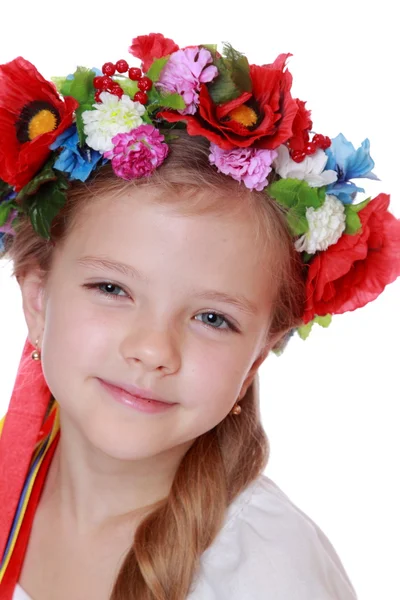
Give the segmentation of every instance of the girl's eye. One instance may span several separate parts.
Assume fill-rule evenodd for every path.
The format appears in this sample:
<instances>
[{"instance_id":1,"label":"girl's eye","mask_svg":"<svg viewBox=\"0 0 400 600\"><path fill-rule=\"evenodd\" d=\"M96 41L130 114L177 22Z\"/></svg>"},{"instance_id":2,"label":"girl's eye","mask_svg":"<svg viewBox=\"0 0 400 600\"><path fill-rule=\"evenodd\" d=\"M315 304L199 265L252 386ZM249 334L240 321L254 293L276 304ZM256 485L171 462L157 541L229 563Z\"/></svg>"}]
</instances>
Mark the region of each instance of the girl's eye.
<instances>
[{"instance_id":1,"label":"girl's eye","mask_svg":"<svg viewBox=\"0 0 400 600\"><path fill-rule=\"evenodd\" d=\"M239 331L231 321L221 314L213 311L210 311L201 313L194 318L200 317L201 322L207 326L216 330L225 331L229 331L229 330L237 332ZM119 286L110 282L100 282L96 283L92 283L84 284L84 288L93 289L102 295L108 297L115 299L122 297L121 294L115 292L122 291L126 298L128 296L125 291Z\"/></svg>"},{"instance_id":2,"label":"girl's eye","mask_svg":"<svg viewBox=\"0 0 400 600\"><path fill-rule=\"evenodd\" d=\"M85 287L89 289L94 289L103 295L110 297L116 298L120 297L120 294L113 293L117 290L122 291L126 295L125 291L119 286L110 282L98 282L100 283L85 284L84 288Z\"/></svg>"},{"instance_id":3,"label":"girl's eye","mask_svg":"<svg viewBox=\"0 0 400 600\"><path fill-rule=\"evenodd\" d=\"M211 312L205 312L198 315L195 317L200 317L202 322L208 326L215 329L220 330L230 330L237 331L236 327L223 315L215 312L209 311ZM218 326L222 323L224 323L227 325L224 327ZM205 316L205 320L203 320L202 316Z\"/></svg>"}]
</instances>

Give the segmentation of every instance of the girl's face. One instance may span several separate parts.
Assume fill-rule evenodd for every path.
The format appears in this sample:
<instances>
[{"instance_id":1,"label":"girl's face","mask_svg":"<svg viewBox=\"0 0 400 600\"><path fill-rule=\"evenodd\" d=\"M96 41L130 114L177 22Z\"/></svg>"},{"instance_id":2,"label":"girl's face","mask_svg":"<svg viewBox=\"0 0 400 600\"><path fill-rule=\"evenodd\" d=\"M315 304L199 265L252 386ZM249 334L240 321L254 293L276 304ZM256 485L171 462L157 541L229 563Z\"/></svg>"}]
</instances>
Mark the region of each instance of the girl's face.
<instances>
[{"instance_id":1,"label":"girl's face","mask_svg":"<svg viewBox=\"0 0 400 600\"><path fill-rule=\"evenodd\" d=\"M56 247L52 269L34 322L27 316L30 332L41 339L43 370L50 389L65 415L93 446L116 458L135 460L157 455L180 446L189 447L198 436L211 429L227 416L237 399L243 396L266 354L265 334L270 322L273 291L265 266L268 257L254 242L254 227L245 207L240 214L182 216L175 207L153 203L150 192L139 189L111 199L105 195L88 205L79 222L61 247ZM117 402L103 386L100 379L144 388L168 402L176 404L164 412L149 414Z\"/></svg>"}]
</instances>

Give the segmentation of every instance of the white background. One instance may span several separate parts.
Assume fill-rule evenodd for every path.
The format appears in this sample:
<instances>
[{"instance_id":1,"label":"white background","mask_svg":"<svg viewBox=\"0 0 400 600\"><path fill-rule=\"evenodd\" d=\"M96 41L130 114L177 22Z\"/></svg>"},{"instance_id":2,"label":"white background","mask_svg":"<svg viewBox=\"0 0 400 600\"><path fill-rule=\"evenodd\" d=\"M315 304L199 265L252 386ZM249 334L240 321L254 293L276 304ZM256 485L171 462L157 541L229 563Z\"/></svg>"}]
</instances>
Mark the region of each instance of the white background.
<instances>
[{"instance_id":1,"label":"white background","mask_svg":"<svg viewBox=\"0 0 400 600\"><path fill-rule=\"evenodd\" d=\"M400 200L398 190L399 120L398 29L392 1L372 3L364 0L254 2L105 2L52 1L26 2L8 2L1 15L0 63L21 55L33 62L46 77L71 73L78 63L90 67L123 58L136 62L127 52L132 37L155 31L174 39L180 46L228 41L255 63L269 63L281 52L294 53L288 65L294 77L293 91L312 111L315 130L332 137L341 132L357 146L368 136L379 182L364 181L368 195L391 191L393 213L400 218ZM281 358L270 356L261 368L262 419L273 448L266 473L327 533L342 559L361 600L400 599L399 550L400 520L398 402L400 280L396 282L375 302L352 314L336 317L329 330L316 329L306 342L294 338ZM10 278L8 265L0 262L1 365L0 415L6 410L26 334L18 286Z\"/></svg>"}]
</instances>

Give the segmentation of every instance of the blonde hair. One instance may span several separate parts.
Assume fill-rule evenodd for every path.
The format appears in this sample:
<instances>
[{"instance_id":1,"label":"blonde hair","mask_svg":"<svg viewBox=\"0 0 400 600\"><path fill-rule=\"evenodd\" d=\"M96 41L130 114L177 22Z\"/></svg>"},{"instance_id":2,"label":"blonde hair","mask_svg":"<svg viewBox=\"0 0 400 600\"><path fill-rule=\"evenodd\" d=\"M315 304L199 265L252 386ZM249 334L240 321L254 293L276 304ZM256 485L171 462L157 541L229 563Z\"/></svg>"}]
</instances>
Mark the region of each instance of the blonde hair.
<instances>
[{"instance_id":1,"label":"blonde hair","mask_svg":"<svg viewBox=\"0 0 400 600\"><path fill-rule=\"evenodd\" d=\"M125 558L115 582L110 600L184 600L191 590L202 553L210 546L222 527L228 506L266 467L269 456L269 442L261 423L258 404L258 380L257 375L241 402L242 411L239 417L230 414L211 430L198 437L181 461L167 497L150 507L136 530L132 546ZM300 324L304 300L304 275L282 210L263 192L251 192L229 177L219 173L208 162L208 142L202 138L189 137L184 131L178 131L170 143L170 153L166 161L151 177L127 183L113 174L109 165L103 167L88 184L76 183L71 185L67 203L52 223L50 243L35 234L27 216L21 219L14 237L6 237L6 254L13 262L13 274L18 280L38 265L45 279L50 271L54 247L63 243L72 227L78 226L85 206L96 199L97 194L106 192L113 196L133 187L157 188L161 193L154 196L156 202L174 202L179 211L189 214L240 210L245 202L249 203L255 228L255 243L264 242L273 252L268 268L272 269L276 288L272 320L268 335L275 341Z\"/></svg>"}]
</instances>

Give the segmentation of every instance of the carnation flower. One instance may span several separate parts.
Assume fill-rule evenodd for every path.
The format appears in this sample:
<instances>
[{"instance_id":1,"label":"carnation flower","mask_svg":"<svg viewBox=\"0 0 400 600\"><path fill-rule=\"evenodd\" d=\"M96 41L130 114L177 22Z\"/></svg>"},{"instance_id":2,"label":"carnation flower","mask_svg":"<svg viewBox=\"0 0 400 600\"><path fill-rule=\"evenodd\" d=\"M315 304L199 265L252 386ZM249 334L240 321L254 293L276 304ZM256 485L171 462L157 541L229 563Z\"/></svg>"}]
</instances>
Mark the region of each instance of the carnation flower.
<instances>
[{"instance_id":1,"label":"carnation flower","mask_svg":"<svg viewBox=\"0 0 400 600\"><path fill-rule=\"evenodd\" d=\"M118 133L112 140L114 146L112 150L105 153L104 157L111 160L112 167L116 175L124 179L129 180L149 176L158 166L162 164L168 153L168 146L164 141L164 137L153 125L142 125L128 133Z\"/></svg>"},{"instance_id":2,"label":"carnation flower","mask_svg":"<svg viewBox=\"0 0 400 600\"><path fill-rule=\"evenodd\" d=\"M162 91L181 94L186 104L186 108L182 110L177 110L181 114L195 114L199 102L199 93L201 84L210 82L218 75L218 71L216 67L211 64L213 60L211 53L204 48L190 47L173 53L169 59L161 73L157 86Z\"/></svg>"},{"instance_id":3,"label":"carnation flower","mask_svg":"<svg viewBox=\"0 0 400 600\"><path fill-rule=\"evenodd\" d=\"M328 160L328 157L323 150L319 149L312 155L305 158L302 162L298 163L291 159L288 148L282 145L277 148L278 155L273 164L274 169L283 179L293 179L304 180L308 183L310 187L321 187L337 181L337 175L336 171L330 170L324 170Z\"/></svg>"},{"instance_id":4,"label":"carnation flower","mask_svg":"<svg viewBox=\"0 0 400 600\"><path fill-rule=\"evenodd\" d=\"M148 35L136 36L132 41L129 51L132 55L138 58L142 61L142 69L147 72L153 61L162 57L166 56L179 49L179 47L171 38L166 38L163 34L157 33L151 33Z\"/></svg>"},{"instance_id":5,"label":"carnation flower","mask_svg":"<svg viewBox=\"0 0 400 600\"><path fill-rule=\"evenodd\" d=\"M318 251L325 250L331 245L337 242L346 228L346 217L343 203L336 199L335 196L327 195L324 204L319 208L308 207L306 211L306 216L309 226L309 231L298 239L295 243L295 247L298 252L306 251L309 254L314 254Z\"/></svg>"},{"instance_id":6,"label":"carnation flower","mask_svg":"<svg viewBox=\"0 0 400 600\"><path fill-rule=\"evenodd\" d=\"M277 154L275 150L263 150L252 148L238 148L231 150L223 150L215 144L211 142L209 159L210 163L215 165L219 171L227 175L240 182L243 182L248 189L262 191L268 184L267 177L272 169L271 164Z\"/></svg>"},{"instance_id":7,"label":"carnation flower","mask_svg":"<svg viewBox=\"0 0 400 600\"><path fill-rule=\"evenodd\" d=\"M87 137L86 141L87 145L103 154L104 152L112 150L113 147L112 138L119 133L128 133L133 129L139 127L143 122L141 117L145 112L145 108L141 103L131 100L125 93L120 99L116 96L107 92L102 92L100 95L101 103L93 105L95 110L86 111L82 113L82 117L84 124L84 132Z\"/></svg>"}]
</instances>

